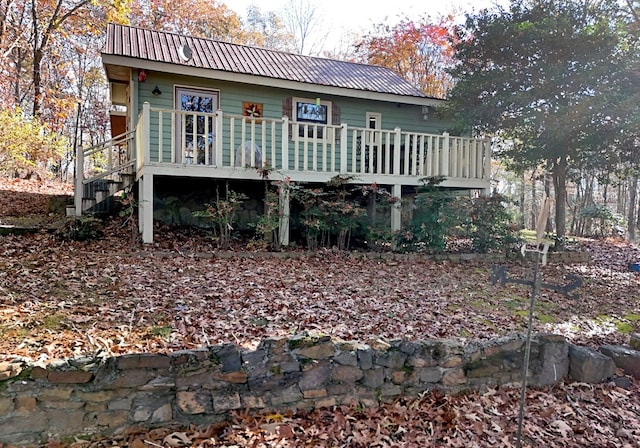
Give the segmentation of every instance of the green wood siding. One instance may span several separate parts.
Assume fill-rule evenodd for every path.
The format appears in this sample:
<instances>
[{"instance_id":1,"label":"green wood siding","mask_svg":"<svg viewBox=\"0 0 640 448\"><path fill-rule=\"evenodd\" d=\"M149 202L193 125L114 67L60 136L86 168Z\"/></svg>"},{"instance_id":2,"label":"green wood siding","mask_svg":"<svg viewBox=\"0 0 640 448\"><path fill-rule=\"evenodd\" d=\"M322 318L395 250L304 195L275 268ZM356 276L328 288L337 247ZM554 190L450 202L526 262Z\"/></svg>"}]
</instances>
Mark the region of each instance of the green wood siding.
<instances>
[{"instance_id":1,"label":"green wood siding","mask_svg":"<svg viewBox=\"0 0 640 448\"><path fill-rule=\"evenodd\" d=\"M171 76L160 73L149 72L145 83L138 83L138 107L140 111L144 102L149 102L152 108L160 108L171 110L176 107L174 96L176 87L211 90L218 92L219 106L225 114L242 115L243 102L261 103L263 107L263 118L281 119L283 115L283 103L293 97L315 99L315 95L300 91L288 90L184 76ZM349 128L366 128L366 116L368 112L381 114L381 129L389 131L398 128L405 132L441 134L451 127L451 123L437 119L434 111L430 112L428 120L424 120L421 106L333 96L319 98L323 101L329 101L339 109L340 123L346 123ZM159 160L158 148L159 139L162 139L162 161L167 162L171 161L172 137L171 131L172 127L170 114L165 114L162 121L162 136L157 116L151 118L151 160ZM227 166L231 161L231 152L238 155L243 141L240 128L240 122L236 122L235 131L232 138L228 123L225 119L225 128L222 133L216 129L216 137L223 136L223 164ZM302 164L305 159L303 147L299 146L297 159L294 152L293 132L290 128L290 139L288 155L290 169L295 169L297 163ZM306 160L316 160L317 170L331 169L331 153L313 155L309 149L306 155ZM282 130L278 124L273 131L269 125L264 135L268 140L275 134L276 142L280 142ZM278 155L274 161L271 154L261 154L271 167L282 167L282 158ZM152 91L157 85L162 95L153 95ZM349 169L354 168L350 152L348 163ZM337 165L340 156L334 152L333 159ZM261 141L262 137L257 137L255 144L262 147ZM337 138L333 138L330 143L336 144ZM258 136L262 136L263 132L257 132ZM250 140L246 135L244 141ZM237 159L234 164L240 165Z\"/></svg>"}]
</instances>

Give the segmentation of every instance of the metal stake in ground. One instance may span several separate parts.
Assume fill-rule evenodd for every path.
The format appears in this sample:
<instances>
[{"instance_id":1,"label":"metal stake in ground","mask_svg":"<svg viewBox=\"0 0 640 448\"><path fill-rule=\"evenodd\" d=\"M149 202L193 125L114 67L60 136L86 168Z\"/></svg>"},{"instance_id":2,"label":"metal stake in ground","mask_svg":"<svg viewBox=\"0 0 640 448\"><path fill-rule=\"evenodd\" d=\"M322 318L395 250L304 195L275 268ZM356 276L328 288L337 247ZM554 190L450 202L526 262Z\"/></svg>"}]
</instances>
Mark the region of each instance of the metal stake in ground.
<instances>
[{"instance_id":1,"label":"metal stake in ground","mask_svg":"<svg viewBox=\"0 0 640 448\"><path fill-rule=\"evenodd\" d=\"M546 196L543 203L542 210L539 216L536 225L536 231L537 235L536 242L536 258L532 283L532 287L528 319L525 355L523 366L520 404L516 440L516 447L521 448L522 431L526 398L526 387L531 348L531 340L532 326L534 307L538 284L539 267L542 254L542 263L546 265L546 260L549 244L546 242L542 251L539 248L542 241L551 205L549 197ZM526 256L526 245L522 245L522 255Z\"/></svg>"},{"instance_id":2,"label":"metal stake in ground","mask_svg":"<svg viewBox=\"0 0 640 448\"><path fill-rule=\"evenodd\" d=\"M522 376L521 393L516 440L516 447L521 448L521 443L524 413L526 398L526 393L527 377L529 365L531 349L531 342L532 326L534 307L538 286L538 278L541 255L541 251L537 250L536 260L534 267L533 279L531 284L532 288L531 292L528 319L526 342L525 354L521 378ZM545 245L544 251L548 250L548 245Z\"/></svg>"}]
</instances>

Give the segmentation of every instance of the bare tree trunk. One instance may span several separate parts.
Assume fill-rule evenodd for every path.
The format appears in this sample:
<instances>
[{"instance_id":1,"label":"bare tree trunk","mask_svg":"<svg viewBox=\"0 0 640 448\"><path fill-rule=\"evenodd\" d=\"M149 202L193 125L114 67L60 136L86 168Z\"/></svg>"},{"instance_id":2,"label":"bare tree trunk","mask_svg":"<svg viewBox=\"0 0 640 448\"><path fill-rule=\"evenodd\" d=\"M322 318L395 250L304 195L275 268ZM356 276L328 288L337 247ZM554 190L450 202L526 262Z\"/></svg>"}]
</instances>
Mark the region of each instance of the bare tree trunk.
<instances>
[{"instance_id":1,"label":"bare tree trunk","mask_svg":"<svg viewBox=\"0 0 640 448\"><path fill-rule=\"evenodd\" d=\"M522 179L522 186L520 194L520 201L521 223L521 228L523 229L527 228L526 225L526 207L525 203L526 189L526 173L523 172Z\"/></svg>"},{"instance_id":2,"label":"bare tree trunk","mask_svg":"<svg viewBox=\"0 0 640 448\"><path fill-rule=\"evenodd\" d=\"M580 182L576 182L576 195L572 212L572 220L570 230L571 233L575 235L579 235L580 221L578 220L578 216L579 204L583 195L582 192L582 186Z\"/></svg>"},{"instance_id":3,"label":"bare tree trunk","mask_svg":"<svg viewBox=\"0 0 640 448\"><path fill-rule=\"evenodd\" d=\"M550 176L546 175L545 173L543 184L544 185L545 197L551 197L551 181ZM545 225L545 231L549 233L553 231L552 219L550 215L547 217L547 221Z\"/></svg>"},{"instance_id":4,"label":"bare tree trunk","mask_svg":"<svg viewBox=\"0 0 640 448\"><path fill-rule=\"evenodd\" d=\"M566 155L562 155L556 162L553 171L553 175L555 194L555 213L556 237L555 248L558 252L564 250L566 234L566 210L567 196L566 181L567 159Z\"/></svg>"},{"instance_id":5,"label":"bare tree trunk","mask_svg":"<svg viewBox=\"0 0 640 448\"><path fill-rule=\"evenodd\" d=\"M619 214L624 216L626 211L626 199L627 191L625 183L619 182L617 189L617 195L616 212Z\"/></svg>"},{"instance_id":6,"label":"bare tree trunk","mask_svg":"<svg viewBox=\"0 0 640 448\"><path fill-rule=\"evenodd\" d=\"M629 241L634 241L636 237L636 233L635 232L637 224L636 207L637 209L637 192L638 176L633 176L629 182L629 205L627 219L628 223L627 228L627 236Z\"/></svg>"},{"instance_id":7,"label":"bare tree trunk","mask_svg":"<svg viewBox=\"0 0 640 448\"><path fill-rule=\"evenodd\" d=\"M537 192L536 193L537 182L535 176L532 176L531 181L531 201L530 218L531 222L530 226L531 230L536 228L537 216L537 211L538 209L536 200Z\"/></svg>"}]
</instances>

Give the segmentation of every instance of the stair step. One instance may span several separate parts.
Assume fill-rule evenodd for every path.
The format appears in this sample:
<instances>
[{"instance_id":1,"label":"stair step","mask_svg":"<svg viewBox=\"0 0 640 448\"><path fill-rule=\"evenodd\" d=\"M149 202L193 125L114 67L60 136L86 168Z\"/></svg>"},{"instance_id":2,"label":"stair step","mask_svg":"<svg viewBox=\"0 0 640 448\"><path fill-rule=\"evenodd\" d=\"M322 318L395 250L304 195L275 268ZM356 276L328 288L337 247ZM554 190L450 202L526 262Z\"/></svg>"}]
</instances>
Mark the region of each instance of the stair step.
<instances>
[{"instance_id":1,"label":"stair step","mask_svg":"<svg viewBox=\"0 0 640 448\"><path fill-rule=\"evenodd\" d=\"M112 195L110 193L108 190L97 190L95 193L95 199L96 203L99 203L105 200Z\"/></svg>"},{"instance_id":2,"label":"stair step","mask_svg":"<svg viewBox=\"0 0 640 448\"><path fill-rule=\"evenodd\" d=\"M97 202L95 198L86 198L86 197L82 199L82 210L84 211L88 210L96 205Z\"/></svg>"}]
</instances>

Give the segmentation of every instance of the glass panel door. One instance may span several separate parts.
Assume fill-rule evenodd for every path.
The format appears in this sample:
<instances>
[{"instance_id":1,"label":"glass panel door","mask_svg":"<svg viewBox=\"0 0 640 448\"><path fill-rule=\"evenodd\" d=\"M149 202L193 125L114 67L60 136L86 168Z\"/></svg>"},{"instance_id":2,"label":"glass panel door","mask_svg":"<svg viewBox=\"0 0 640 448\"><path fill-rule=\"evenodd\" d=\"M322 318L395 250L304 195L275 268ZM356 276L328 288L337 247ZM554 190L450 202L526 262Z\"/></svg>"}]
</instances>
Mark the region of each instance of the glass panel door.
<instances>
[{"instance_id":1,"label":"glass panel door","mask_svg":"<svg viewBox=\"0 0 640 448\"><path fill-rule=\"evenodd\" d=\"M213 115L218 107L218 92L185 88L176 88L176 108L183 112L176 117L176 146L178 153L176 157L177 162L188 164L204 164L211 165L215 164L214 142L215 138L215 121Z\"/></svg>"}]
</instances>

